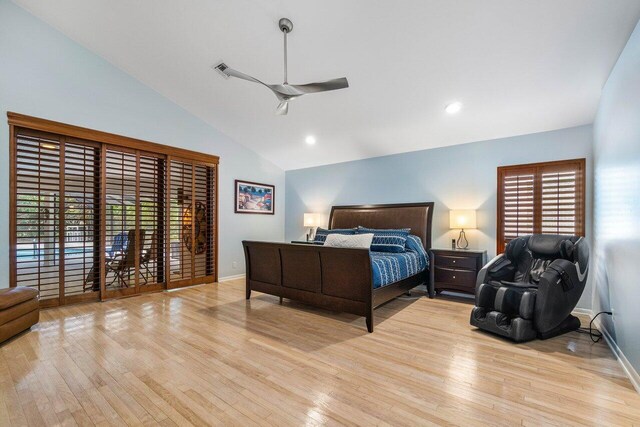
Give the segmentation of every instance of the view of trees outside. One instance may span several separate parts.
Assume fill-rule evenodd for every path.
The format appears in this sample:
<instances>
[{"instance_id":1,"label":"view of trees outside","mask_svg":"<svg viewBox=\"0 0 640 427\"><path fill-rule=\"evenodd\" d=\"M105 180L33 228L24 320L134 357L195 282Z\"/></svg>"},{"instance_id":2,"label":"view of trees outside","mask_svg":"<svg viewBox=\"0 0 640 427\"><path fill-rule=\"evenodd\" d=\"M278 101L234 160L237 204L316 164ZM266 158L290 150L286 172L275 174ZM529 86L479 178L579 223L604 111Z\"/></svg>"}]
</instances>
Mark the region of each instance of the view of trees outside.
<instances>
[{"instance_id":1,"label":"view of trees outside","mask_svg":"<svg viewBox=\"0 0 640 427\"><path fill-rule=\"evenodd\" d=\"M59 233L60 200L58 195L28 194L18 194L18 221L17 238L19 244L30 244L45 239L52 242ZM70 236L91 236L93 224L93 206L84 207L84 202L81 198L65 197L65 229L70 241ZM108 204L107 209L107 235L112 236L135 228L136 214L136 204ZM141 224L142 228L148 230L148 236L157 226L157 203L149 200L142 200L140 204ZM178 238L180 224L177 218L172 225L172 238ZM175 208L179 210L180 206L176 205Z\"/></svg>"}]
</instances>

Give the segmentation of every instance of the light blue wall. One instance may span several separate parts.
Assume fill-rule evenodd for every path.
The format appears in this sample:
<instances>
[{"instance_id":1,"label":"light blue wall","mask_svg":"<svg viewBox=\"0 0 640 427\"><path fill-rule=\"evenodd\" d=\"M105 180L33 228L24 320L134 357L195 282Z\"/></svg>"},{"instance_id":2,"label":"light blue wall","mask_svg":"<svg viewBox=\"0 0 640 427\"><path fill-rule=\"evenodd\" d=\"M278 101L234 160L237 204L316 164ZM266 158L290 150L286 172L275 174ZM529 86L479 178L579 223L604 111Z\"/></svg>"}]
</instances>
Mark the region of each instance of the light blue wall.
<instances>
[{"instance_id":1,"label":"light blue wall","mask_svg":"<svg viewBox=\"0 0 640 427\"><path fill-rule=\"evenodd\" d=\"M604 87L594 127L594 199L596 274L594 302L594 312L601 310L613 311L613 319L604 319L606 327L636 371L640 373L640 283L637 264L640 259L640 22L628 42Z\"/></svg>"},{"instance_id":2,"label":"light blue wall","mask_svg":"<svg viewBox=\"0 0 640 427\"><path fill-rule=\"evenodd\" d=\"M466 232L471 246L486 249L491 257L496 253L496 184L497 166L587 157L587 233L589 237L591 228L591 182L592 126L582 126L575 128L427 150L286 172L286 240L301 239L306 231L303 226L303 212L322 212L328 215L331 205L428 201L435 201L433 225L433 247L450 247L452 238L457 236L457 231L449 230L448 210L457 208L477 209L478 229ZM591 289L587 288L580 303L580 307L590 307Z\"/></svg>"},{"instance_id":3,"label":"light blue wall","mask_svg":"<svg viewBox=\"0 0 640 427\"><path fill-rule=\"evenodd\" d=\"M241 215L233 214L233 180L237 178L274 184L281 189L284 184L284 171L229 138L99 57L77 44L7 0L0 0L0 125L0 288L8 286L9 245L8 228L9 204L9 134L5 112L11 111L105 131L220 156L220 220L219 277L244 273L244 257L241 246L242 238L282 240L284 233L284 192L277 194L275 216ZM237 261L238 269L232 269L232 261Z\"/></svg>"}]
</instances>

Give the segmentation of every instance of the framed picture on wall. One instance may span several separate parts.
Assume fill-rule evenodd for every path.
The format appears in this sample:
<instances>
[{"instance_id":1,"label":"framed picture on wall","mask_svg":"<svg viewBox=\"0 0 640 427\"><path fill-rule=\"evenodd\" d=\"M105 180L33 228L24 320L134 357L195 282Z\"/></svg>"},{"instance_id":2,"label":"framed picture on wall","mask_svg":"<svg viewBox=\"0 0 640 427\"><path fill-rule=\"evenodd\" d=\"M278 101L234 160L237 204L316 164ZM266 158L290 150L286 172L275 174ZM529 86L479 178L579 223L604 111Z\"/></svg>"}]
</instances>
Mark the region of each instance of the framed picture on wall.
<instances>
[{"instance_id":1,"label":"framed picture on wall","mask_svg":"<svg viewBox=\"0 0 640 427\"><path fill-rule=\"evenodd\" d=\"M266 214L274 214L275 204L275 186L247 181L239 180L235 180L235 213Z\"/></svg>"}]
</instances>

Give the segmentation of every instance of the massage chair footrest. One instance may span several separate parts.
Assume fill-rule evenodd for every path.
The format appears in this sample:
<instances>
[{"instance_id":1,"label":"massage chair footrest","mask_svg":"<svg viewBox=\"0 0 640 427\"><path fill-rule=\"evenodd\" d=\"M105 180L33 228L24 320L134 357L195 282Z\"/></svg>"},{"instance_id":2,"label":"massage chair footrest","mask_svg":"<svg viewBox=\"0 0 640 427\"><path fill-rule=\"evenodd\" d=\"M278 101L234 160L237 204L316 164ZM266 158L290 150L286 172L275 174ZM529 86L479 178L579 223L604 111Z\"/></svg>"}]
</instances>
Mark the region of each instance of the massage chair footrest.
<instances>
[{"instance_id":1,"label":"massage chair footrest","mask_svg":"<svg viewBox=\"0 0 640 427\"><path fill-rule=\"evenodd\" d=\"M472 311L470 320L470 324L486 331L494 333L518 342L523 342L533 340L538 336L531 320L527 320L520 317L510 318L503 313L496 311L487 311L480 307L475 307Z\"/></svg>"}]
</instances>

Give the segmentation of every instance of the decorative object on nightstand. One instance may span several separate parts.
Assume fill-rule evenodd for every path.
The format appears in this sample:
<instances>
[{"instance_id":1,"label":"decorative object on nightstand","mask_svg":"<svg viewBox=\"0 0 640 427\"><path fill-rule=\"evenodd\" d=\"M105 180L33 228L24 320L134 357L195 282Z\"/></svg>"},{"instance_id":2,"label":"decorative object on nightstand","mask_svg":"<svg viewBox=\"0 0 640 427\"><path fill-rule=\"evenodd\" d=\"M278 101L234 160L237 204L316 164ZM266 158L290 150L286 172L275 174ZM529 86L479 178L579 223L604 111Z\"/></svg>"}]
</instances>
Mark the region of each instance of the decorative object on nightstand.
<instances>
[{"instance_id":1,"label":"decorative object on nightstand","mask_svg":"<svg viewBox=\"0 0 640 427\"><path fill-rule=\"evenodd\" d=\"M486 262L486 251L473 249L430 249L431 280L437 293L445 290L473 294L475 295L475 287L477 274Z\"/></svg>"},{"instance_id":2,"label":"decorative object on nightstand","mask_svg":"<svg viewBox=\"0 0 640 427\"><path fill-rule=\"evenodd\" d=\"M467 249L469 244L464 231L466 229L476 229L476 210L450 210L450 229L461 229L456 245L458 249Z\"/></svg>"},{"instance_id":3,"label":"decorative object on nightstand","mask_svg":"<svg viewBox=\"0 0 640 427\"><path fill-rule=\"evenodd\" d=\"M314 229L323 225L322 223L323 219L323 215L319 213L304 213L304 227L309 227L309 231L306 236L307 241L312 241L313 239Z\"/></svg>"}]
</instances>

